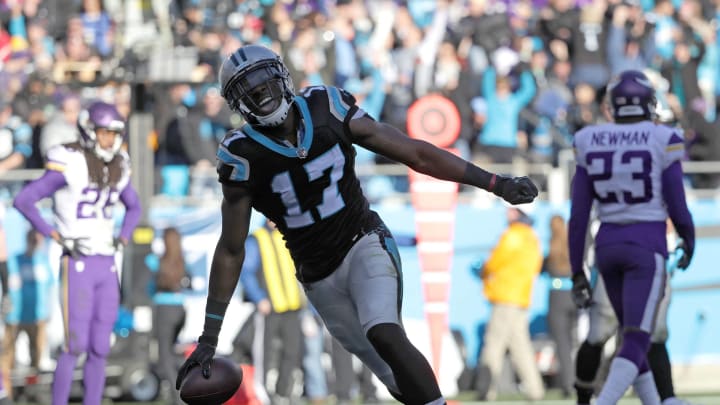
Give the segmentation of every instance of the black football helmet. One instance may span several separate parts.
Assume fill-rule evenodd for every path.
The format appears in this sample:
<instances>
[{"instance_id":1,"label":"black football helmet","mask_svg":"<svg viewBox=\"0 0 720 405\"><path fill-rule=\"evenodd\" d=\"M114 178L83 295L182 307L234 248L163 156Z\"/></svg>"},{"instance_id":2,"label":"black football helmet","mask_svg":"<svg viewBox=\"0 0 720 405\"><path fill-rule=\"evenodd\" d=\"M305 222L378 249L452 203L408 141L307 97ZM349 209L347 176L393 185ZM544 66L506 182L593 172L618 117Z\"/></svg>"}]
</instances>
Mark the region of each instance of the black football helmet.
<instances>
[{"instance_id":1,"label":"black football helmet","mask_svg":"<svg viewBox=\"0 0 720 405\"><path fill-rule=\"evenodd\" d=\"M260 45L247 45L241 47L231 54L222 64L219 75L221 94L226 100L231 109L241 114L250 125L269 126L278 126L284 121L288 114L294 98L294 87L289 73L280 56L268 48Z\"/></svg>"}]
</instances>

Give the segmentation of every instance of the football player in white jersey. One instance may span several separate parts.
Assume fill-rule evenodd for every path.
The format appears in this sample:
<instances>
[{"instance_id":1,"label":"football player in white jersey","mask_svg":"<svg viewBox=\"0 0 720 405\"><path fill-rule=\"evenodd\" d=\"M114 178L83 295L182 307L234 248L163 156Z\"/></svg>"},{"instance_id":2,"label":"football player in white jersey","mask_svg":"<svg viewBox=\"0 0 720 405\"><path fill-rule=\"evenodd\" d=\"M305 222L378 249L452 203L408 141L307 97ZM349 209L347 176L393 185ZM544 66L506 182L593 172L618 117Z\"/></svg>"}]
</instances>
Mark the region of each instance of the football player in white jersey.
<instances>
[{"instance_id":1,"label":"football player in white jersey","mask_svg":"<svg viewBox=\"0 0 720 405\"><path fill-rule=\"evenodd\" d=\"M38 231L59 243L63 248L61 267L61 297L65 329L65 342L57 363L52 388L53 405L63 405L68 403L76 360L83 352L87 355L83 371L84 405L95 405L101 403L105 382L105 362L110 350L110 336L117 316L120 299L120 287L114 257L116 250L127 243L140 217L141 210L137 194L130 182L129 156L121 149L126 123L114 105L102 102L95 102L80 113L78 120L79 141L54 147L48 151L45 174L24 187L15 198L14 205ZM36 206L37 202L48 197L53 197L54 227L45 221ZM126 209L119 235L115 236L114 221L114 209L120 201Z\"/></svg>"},{"instance_id":2,"label":"football player in white jersey","mask_svg":"<svg viewBox=\"0 0 720 405\"><path fill-rule=\"evenodd\" d=\"M687 268L694 253L695 240L693 220L686 204L681 161L684 156L684 140L679 130L654 122L655 92L647 77L642 72L630 70L622 73L609 84L607 92L614 122L586 127L575 134L576 173L573 180L569 237L570 258L573 275L573 293L577 306L584 307L590 306L592 293L583 266L585 240L592 204L596 200L600 227L595 238L595 259L622 332L622 344L611 364L607 379L597 399L597 405L615 405L631 384L644 405L659 404L660 400L646 357L659 305L665 289L665 262L667 258L666 221L668 216L685 243L683 256L678 263L679 268Z\"/></svg>"}]
</instances>

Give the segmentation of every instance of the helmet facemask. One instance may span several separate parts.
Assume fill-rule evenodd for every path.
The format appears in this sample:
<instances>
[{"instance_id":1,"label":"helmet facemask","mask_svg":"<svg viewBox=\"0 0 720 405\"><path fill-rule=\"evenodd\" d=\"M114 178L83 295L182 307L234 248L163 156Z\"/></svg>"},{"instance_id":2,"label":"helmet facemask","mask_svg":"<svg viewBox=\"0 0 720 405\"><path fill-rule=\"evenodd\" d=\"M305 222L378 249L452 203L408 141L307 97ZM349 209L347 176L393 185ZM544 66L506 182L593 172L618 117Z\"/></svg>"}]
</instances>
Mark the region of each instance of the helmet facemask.
<instances>
[{"instance_id":1,"label":"helmet facemask","mask_svg":"<svg viewBox=\"0 0 720 405\"><path fill-rule=\"evenodd\" d=\"M242 114L249 123L262 126L276 126L281 124L288 115L293 96L293 87L287 69L278 60L265 60L236 73L223 89L223 95L226 99L230 108Z\"/></svg>"},{"instance_id":2,"label":"helmet facemask","mask_svg":"<svg viewBox=\"0 0 720 405\"><path fill-rule=\"evenodd\" d=\"M92 117L93 111L91 106L91 109L81 111L78 117L78 127L80 130L80 143L86 149L91 150L94 154L107 163L113 160L122 147L123 141L123 135L125 128L125 123L117 113L117 117L113 116L112 112L106 113L97 117ZM100 146L96 130L103 128L115 134L114 140L110 148L106 149ZM106 107L110 109L115 107Z\"/></svg>"}]
</instances>

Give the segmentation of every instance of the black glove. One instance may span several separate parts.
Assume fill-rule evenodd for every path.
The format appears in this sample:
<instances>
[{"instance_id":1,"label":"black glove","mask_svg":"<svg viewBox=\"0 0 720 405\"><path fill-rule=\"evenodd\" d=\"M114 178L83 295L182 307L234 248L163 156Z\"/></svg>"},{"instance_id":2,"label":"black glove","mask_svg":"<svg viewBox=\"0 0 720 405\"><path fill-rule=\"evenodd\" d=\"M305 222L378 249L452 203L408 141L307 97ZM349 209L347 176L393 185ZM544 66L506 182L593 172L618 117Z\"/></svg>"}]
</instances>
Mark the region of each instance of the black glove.
<instances>
[{"instance_id":1,"label":"black glove","mask_svg":"<svg viewBox=\"0 0 720 405\"><path fill-rule=\"evenodd\" d=\"M77 259L81 256L88 256L91 252L89 248L87 247L86 242L90 238L66 238L61 236L59 243L62 246L64 254L69 254L73 259Z\"/></svg>"},{"instance_id":2,"label":"black glove","mask_svg":"<svg viewBox=\"0 0 720 405\"><path fill-rule=\"evenodd\" d=\"M493 189L493 193L513 205L529 203L533 201L538 194L538 190L534 183L526 176L510 178L507 177L497 176L495 186Z\"/></svg>"},{"instance_id":3,"label":"black glove","mask_svg":"<svg viewBox=\"0 0 720 405\"><path fill-rule=\"evenodd\" d=\"M677 252L681 254L680 258L678 259L676 267L682 270L686 270L690 263L693 255L692 251L688 249L683 239L681 239L678 245L675 250Z\"/></svg>"},{"instance_id":4,"label":"black glove","mask_svg":"<svg viewBox=\"0 0 720 405\"><path fill-rule=\"evenodd\" d=\"M591 302L592 293L589 282L586 276L583 272L580 272L573 274L572 279L573 284L572 289L572 295L573 301L578 308L586 308L590 306L592 301Z\"/></svg>"},{"instance_id":5,"label":"black glove","mask_svg":"<svg viewBox=\"0 0 720 405\"><path fill-rule=\"evenodd\" d=\"M122 252L124 249L125 248L125 244L122 238L120 237L115 237L113 240L113 246L116 252Z\"/></svg>"},{"instance_id":6,"label":"black glove","mask_svg":"<svg viewBox=\"0 0 720 405\"><path fill-rule=\"evenodd\" d=\"M178 373L176 381L176 389L180 390L182 384L190 369L196 366L200 366L204 378L210 378L211 373L210 368L215 353L217 342L217 338L208 337L203 335L198 339L198 343L195 349L181 367Z\"/></svg>"}]
</instances>

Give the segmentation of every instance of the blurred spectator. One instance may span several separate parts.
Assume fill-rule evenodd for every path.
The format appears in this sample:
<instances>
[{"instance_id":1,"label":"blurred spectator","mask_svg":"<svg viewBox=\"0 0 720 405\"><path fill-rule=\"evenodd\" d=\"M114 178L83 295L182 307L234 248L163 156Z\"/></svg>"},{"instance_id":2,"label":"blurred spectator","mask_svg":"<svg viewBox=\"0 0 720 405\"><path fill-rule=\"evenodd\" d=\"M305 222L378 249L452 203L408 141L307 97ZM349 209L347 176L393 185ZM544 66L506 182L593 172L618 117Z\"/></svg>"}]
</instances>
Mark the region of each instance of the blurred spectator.
<instances>
[{"instance_id":1,"label":"blurred spectator","mask_svg":"<svg viewBox=\"0 0 720 405\"><path fill-rule=\"evenodd\" d=\"M197 145L202 145L203 143L197 130L199 127L198 120L196 92L188 83L175 83L166 88L157 89L156 102L154 106L154 126L156 135L155 154L154 161L156 169L156 192L164 195L181 197L187 195L190 184L190 166L194 163L191 156Z\"/></svg>"},{"instance_id":2,"label":"blurred spectator","mask_svg":"<svg viewBox=\"0 0 720 405\"><path fill-rule=\"evenodd\" d=\"M540 75L538 68L547 62L545 54L536 52L533 57L533 72L538 83L538 92L532 104L532 109L525 109L522 124L526 127L526 131L530 137L529 147L531 160L539 162L554 163L559 150L566 148L571 144L569 137L568 122L568 108L574 100L570 84L570 78L572 67L568 60L555 60L551 65L549 72Z\"/></svg>"},{"instance_id":3,"label":"blurred spectator","mask_svg":"<svg viewBox=\"0 0 720 405\"><path fill-rule=\"evenodd\" d=\"M460 35L469 46L474 47L480 47L475 52L481 51L487 59L495 50L501 47L510 46L513 39L513 33L509 24L507 11L504 3L485 0L470 0L468 3L467 15L460 20L458 28Z\"/></svg>"},{"instance_id":4,"label":"blurred spectator","mask_svg":"<svg viewBox=\"0 0 720 405\"><path fill-rule=\"evenodd\" d=\"M558 371L556 384L561 390L562 398L569 398L572 393L574 380L573 355L576 346L575 337L576 329L579 312L572 299L571 290L572 286L566 223L565 219L559 215L553 215L550 220L550 235L549 250L543 264L543 271L548 273L550 277L550 288L547 317L550 333L555 344L555 355L558 360Z\"/></svg>"},{"instance_id":5,"label":"blurred spectator","mask_svg":"<svg viewBox=\"0 0 720 405\"><path fill-rule=\"evenodd\" d=\"M533 99L536 87L531 73L524 69L520 74L520 83L517 91L513 92L510 76L498 74L495 67L491 67L486 70L482 80L482 94L487 103L487 117L479 140L482 146L481 151L491 161L497 163L511 163L519 151L524 151L527 145L527 139L519 133L518 124L520 111Z\"/></svg>"},{"instance_id":6,"label":"blurred spectator","mask_svg":"<svg viewBox=\"0 0 720 405\"><path fill-rule=\"evenodd\" d=\"M39 372L41 359L47 346L46 333L46 328L51 312L52 293L55 281L46 252L43 235L31 228L26 234L26 247L24 252L9 259L7 267L8 275L8 292L9 302L3 306L5 326L2 355L0 359L3 378L3 384L10 397L12 397L11 373L15 369L15 351L19 332L23 332L28 336L30 357L31 375Z\"/></svg>"},{"instance_id":7,"label":"blurred spectator","mask_svg":"<svg viewBox=\"0 0 720 405\"><path fill-rule=\"evenodd\" d=\"M61 97L60 108L50 118L48 122L43 128L40 136L40 140L39 144L41 156L46 159L47 153L52 147L77 141L78 137L77 130L77 122L78 116L82 107L80 97L73 93L69 93Z\"/></svg>"},{"instance_id":8,"label":"blurred spectator","mask_svg":"<svg viewBox=\"0 0 720 405\"><path fill-rule=\"evenodd\" d=\"M11 103L0 95L0 175L9 170L23 168L26 160L32 153L31 145L32 137L32 130L29 125L21 120L21 118L13 114L13 108Z\"/></svg>"},{"instance_id":9,"label":"blurred spectator","mask_svg":"<svg viewBox=\"0 0 720 405\"><path fill-rule=\"evenodd\" d=\"M596 101L596 91L594 87L587 83L578 83L574 88L573 104L569 106L567 117L568 131L573 134L585 126L595 124L601 119L600 108Z\"/></svg>"},{"instance_id":10,"label":"blurred spectator","mask_svg":"<svg viewBox=\"0 0 720 405\"><path fill-rule=\"evenodd\" d=\"M391 51L390 60L383 72L387 80L387 96L383 108L382 117L388 123L399 128L406 128L407 110L416 97L414 90L414 80L415 62L418 57L422 37L422 33L420 29L408 22L410 18L402 10L398 10L395 21L394 33L398 46Z\"/></svg>"},{"instance_id":11,"label":"blurred spectator","mask_svg":"<svg viewBox=\"0 0 720 405\"><path fill-rule=\"evenodd\" d=\"M325 337L324 326L319 316L312 306L308 304L308 308L302 311L301 319L304 348L302 361L302 365L304 385L304 395L311 405L316 405L325 404L329 393L328 388L325 368L323 364L324 346Z\"/></svg>"},{"instance_id":12,"label":"blurred spectator","mask_svg":"<svg viewBox=\"0 0 720 405\"><path fill-rule=\"evenodd\" d=\"M38 20L36 21L30 21L27 27L27 32L29 45L29 49L32 55L33 68L37 72L41 72L43 75L51 72L54 61L55 44L53 38L49 35L45 20Z\"/></svg>"},{"instance_id":13,"label":"blurred spectator","mask_svg":"<svg viewBox=\"0 0 720 405\"><path fill-rule=\"evenodd\" d=\"M197 106L197 95L194 89L188 84L172 84L168 90L169 102L155 103L160 110L156 112L158 118L155 122L155 126L158 136L158 144L155 156L155 162L157 166L172 165L189 165L193 163L190 155L196 144L199 136L196 129L197 125L192 125L191 120L197 117L190 112ZM162 93L159 97L165 97Z\"/></svg>"},{"instance_id":14,"label":"blurred spectator","mask_svg":"<svg viewBox=\"0 0 720 405\"><path fill-rule=\"evenodd\" d=\"M255 339L262 339L262 344L254 343L253 347L261 351L253 353L253 360L257 372L256 377L272 396L272 404L290 404L293 393L295 371L301 367L303 346L301 320L302 311L305 305L305 296L295 276L295 267L281 235L272 222L266 220L263 226L254 231L247 241L245 259L240 277L246 299L254 303L257 311L253 314L255 326ZM271 369L277 369L277 378L272 382L267 378Z\"/></svg>"},{"instance_id":15,"label":"blurred spectator","mask_svg":"<svg viewBox=\"0 0 720 405\"><path fill-rule=\"evenodd\" d=\"M86 41L84 29L84 23L82 17L77 15L70 18L67 23L67 29L65 38L58 46L55 53L56 61L53 72L53 77L56 82L63 82L69 80L74 80L84 83L90 83L96 80L101 67L101 58L98 50L94 48Z\"/></svg>"},{"instance_id":16,"label":"blurred spectator","mask_svg":"<svg viewBox=\"0 0 720 405\"><path fill-rule=\"evenodd\" d=\"M335 54L334 35L330 35L314 25L310 18L306 17L303 24L298 24L297 28L293 35L293 41L283 45L283 58L295 85L299 88L305 87L312 83L333 84L335 79Z\"/></svg>"},{"instance_id":17,"label":"blurred spectator","mask_svg":"<svg viewBox=\"0 0 720 405\"><path fill-rule=\"evenodd\" d=\"M612 22L609 28L607 50L608 62L612 77L623 71L632 69L641 71L647 67L652 66L655 55L655 44L654 39L650 34L653 28L642 13L638 0L632 0L615 6L612 12Z\"/></svg>"},{"instance_id":18,"label":"blurred spectator","mask_svg":"<svg viewBox=\"0 0 720 405\"><path fill-rule=\"evenodd\" d=\"M657 64L661 71L666 72L669 67L673 64L674 50L675 46L681 35L681 29L677 21L674 17L675 10L671 0L656 0L654 6L651 16L655 22L654 39L658 60ZM666 74L666 79L671 79Z\"/></svg>"},{"instance_id":19,"label":"blurred spectator","mask_svg":"<svg viewBox=\"0 0 720 405\"><path fill-rule=\"evenodd\" d=\"M445 40L440 45L434 68L434 72L432 90L450 99L457 108L460 115L461 124L459 138L454 145L459 151L462 158L469 158L471 141L475 138L476 134L472 129L473 115L471 104L472 98L478 94L471 73L462 62L455 46L451 41Z\"/></svg>"},{"instance_id":20,"label":"blurred spectator","mask_svg":"<svg viewBox=\"0 0 720 405\"><path fill-rule=\"evenodd\" d=\"M485 297L492 306L490 316L486 326L478 373L478 399L483 400L494 400L497 396L497 386L506 354L509 350L511 363L524 388L524 394L531 402L543 399L545 388L535 358L529 332L528 308L531 300L533 284L541 269L543 260L539 240L531 225L532 221L523 211L514 207L507 207L508 226L482 267L474 269L483 281Z\"/></svg>"},{"instance_id":21,"label":"blurred spectator","mask_svg":"<svg viewBox=\"0 0 720 405\"><path fill-rule=\"evenodd\" d=\"M170 227L163 231L164 250L159 259L154 254L145 259L149 269L155 273L152 287L153 315L153 330L158 346L158 372L163 383L161 391L165 398L167 404L180 405L184 403L179 396L179 391L172 388L179 368L178 363L179 357L176 353L175 348L179 334L185 323L186 313L184 307L185 295L183 291L189 285L182 245L182 236L176 228Z\"/></svg>"},{"instance_id":22,"label":"blurred spectator","mask_svg":"<svg viewBox=\"0 0 720 405\"><path fill-rule=\"evenodd\" d=\"M699 16L700 9L696 2L691 1L683 3L679 12L679 26L676 32L676 43L673 49L672 61L664 66L662 73L665 78L669 80L672 91L678 98L682 105L689 105L690 101L703 97L699 80L699 69L706 52L706 43L703 37L703 30L707 33L707 28L703 29L703 24ZM692 67L686 67L689 63Z\"/></svg>"},{"instance_id":23,"label":"blurred spectator","mask_svg":"<svg viewBox=\"0 0 720 405\"><path fill-rule=\"evenodd\" d=\"M359 16L355 15L358 9L363 10L365 7L358 7L358 2L347 2L349 3L340 4L336 7L334 15L330 16L330 23L333 30L335 41L336 70L333 82L328 84L332 84L342 87L346 87L346 81L351 78L359 78L360 72L359 59L354 41L356 33L353 24L353 19L360 17L367 19L366 15Z\"/></svg>"},{"instance_id":24,"label":"blurred spectator","mask_svg":"<svg viewBox=\"0 0 720 405\"><path fill-rule=\"evenodd\" d=\"M214 84L207 84L201 91L202 111L193 111L188 121L196 127L189 130L197 132L199 139L187 151L189 162L193 166L190 193L195 196L202 196L207 192L211 195L219 190L214 163L218 145L229 130L240 125L242 120L239 115L231 112L221 95L219 87Z\"/></svg>"},{"instance_id":25,"label":"blurred spectator","mask_svg":"<svg viewBox=\"0 0 720 405\"><path fill-rule=\"evenodd\" d=\"M27 83L12 101L14 112L32 127L34 131L41 128L47 121L50 112L54 110L54 100L50 92L54 86L40 74L34 73L29 76Z\"/></svg>"},{"instance_id":26,"label":"blurred spectator","mask_svg":"<svg viewBox=\"0 0 720 405\"><path fill-rule=\"evenodd\" d=\"M720 134L720 115L717 115L712 122L707 121L704 116L705 110L705 105L703 101L699 99L695 99L690 101L686 114L689 125L692 129L692 134L687 134L689 138L691 135L693 140L689 148L688 152L690 159L698 161L715 161L720 160L720 137L716 135ZM716 189L720 184L720 174L716 173L695 173L690 176L692 186L697 188L706 189Z\"/></svg>"},{"instance_id":27,"label":"blurred spectator","mask_svg":"<svg viewBox=\"0 0 720 405\"><path fill-rule=\"evenodd\" d=\"M3 96L7 101L11 101L22 89L28 79L31 68L30 58L32 54L26 49L15 50L10 54L9 58L2 66L0 70L0 88L3 89Z\"/></svg>"},{"instance_id":28,"label":"blurred spectator","mask_svg":"<svg viewBox=\"0 0 720 405\"><path fill-rule=\"evenodd\" d=\"M364 364L360 363L360 369L356 371L355 366L355 362L361 363L356 357L345 349L336 339L332 338L331 352L332 362L332 369L334 377L333 386L332 390L338 405L349 405L358 401L363 404L374 404L379 402L376 393L376 387L372 381L373 375L371 370Z\"/></svg>"},{"instance_id":29,"label":"blurred spectator","mask_svg":"<svg viewBox=\"0 0 720 405\"><path fill-rule=\"evenodd\" d=\"M82 0L82 4L80 16L82 23L82 27L83 37L86 42L93 47L102 58L106 58L110 56L113 50L114 34L114 23L104 8L101 0Z\"/></svg>"},{"instance_id":30,"label":"blurred spectator","mask_svg":"<svg viewBox=\"0 0 720 405\"><path fill-rule=\"evenodd\" d=\"M589 84L596 92L602 93L610 77L610 70L607 65L607 46L606 48L609 21L605 16L607 5L607 0L595 0L583 6L580 12L574 15L580 18L574 22L572 40L569 51L570 62L573 67L570 82L573 86L583 83Z\"/></svg>"}]
</instances>

